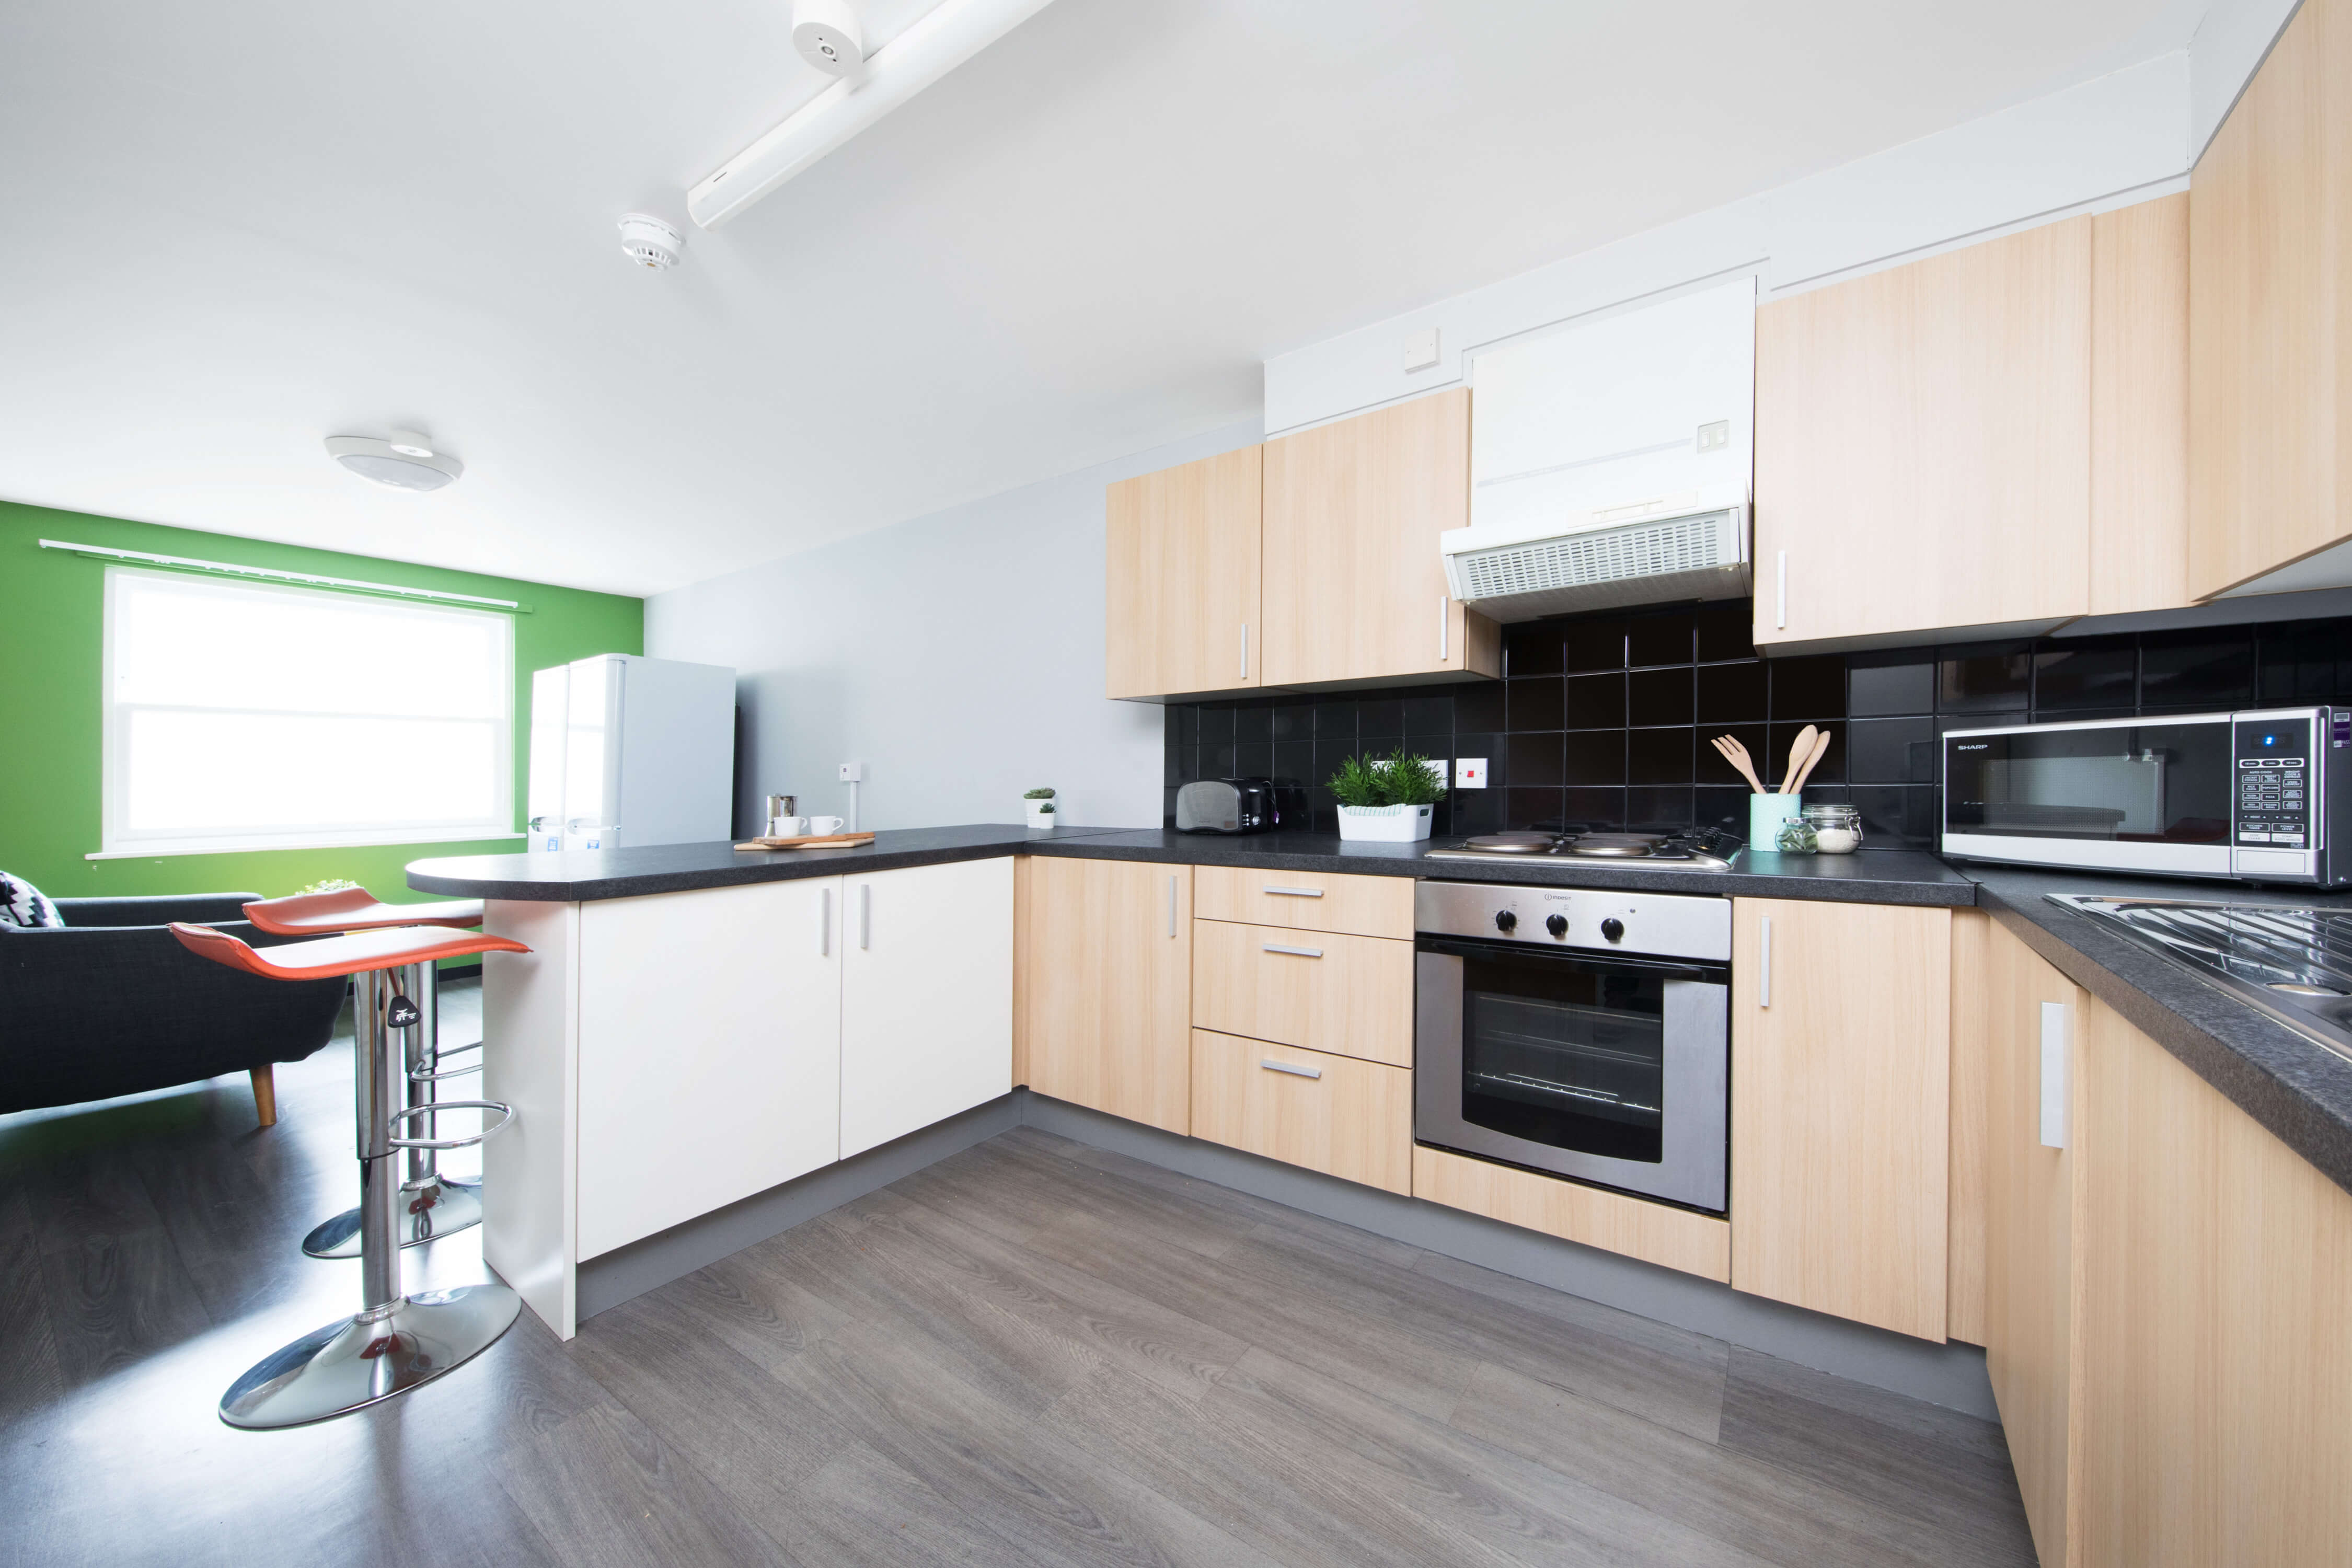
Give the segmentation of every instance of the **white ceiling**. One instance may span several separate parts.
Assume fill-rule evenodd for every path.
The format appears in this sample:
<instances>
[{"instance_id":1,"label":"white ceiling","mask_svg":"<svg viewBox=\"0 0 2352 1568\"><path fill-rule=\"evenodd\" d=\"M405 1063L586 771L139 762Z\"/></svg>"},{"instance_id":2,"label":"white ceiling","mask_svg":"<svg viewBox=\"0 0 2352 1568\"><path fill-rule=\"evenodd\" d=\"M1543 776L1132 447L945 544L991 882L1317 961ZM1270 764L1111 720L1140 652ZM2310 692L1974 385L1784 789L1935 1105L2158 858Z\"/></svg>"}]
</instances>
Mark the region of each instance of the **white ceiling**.
<instances>
[{"instance_id":1,"label":"white ceiling","mask_svg":"<svg viewBox=\"0 0 2352 1568\"><path fill-rule=\"evenodd\" d=\"M9 0L0 16L0 498L635 594L668 588L1256 415L1263 358L2184 46L2203 0L1633 4L1591 0L1059 0L948 79L714 235L685 225L682 191L826 84L790 49L789 0L334 5L310 0ZM469 466L457 486L423 498L375 489L331 465L320 439L415 422ZM685 265L654 275L620 257L614 221L635 207L689 228ZM929 0L871 0L877 35L905 25Z\"/></svg>"}]
</instances>

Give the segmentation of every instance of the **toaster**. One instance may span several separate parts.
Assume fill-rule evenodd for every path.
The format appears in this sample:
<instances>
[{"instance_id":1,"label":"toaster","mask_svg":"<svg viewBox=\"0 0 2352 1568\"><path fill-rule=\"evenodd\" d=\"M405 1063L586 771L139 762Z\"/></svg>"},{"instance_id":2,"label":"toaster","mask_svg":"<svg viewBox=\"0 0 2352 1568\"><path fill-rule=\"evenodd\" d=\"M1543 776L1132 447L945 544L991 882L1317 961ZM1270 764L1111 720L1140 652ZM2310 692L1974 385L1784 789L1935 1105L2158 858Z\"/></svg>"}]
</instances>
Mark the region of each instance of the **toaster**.
<instances>
[{"instance_id":1,"label":"toaster","mask_svg":"<svg viewBox=\"0 0 2352 1568\"><path fill-rule=\"evenodd\" d=\"M1286 815L1293 827L1304 826L1305 807L1304 792L1296 785L1266 778L1236 778L1196 782L1180 786L1176 795L1174 826L1179 831L1194 833L1241 834L1272 831L1283 826Z\"/></svg>"}]
</instances>

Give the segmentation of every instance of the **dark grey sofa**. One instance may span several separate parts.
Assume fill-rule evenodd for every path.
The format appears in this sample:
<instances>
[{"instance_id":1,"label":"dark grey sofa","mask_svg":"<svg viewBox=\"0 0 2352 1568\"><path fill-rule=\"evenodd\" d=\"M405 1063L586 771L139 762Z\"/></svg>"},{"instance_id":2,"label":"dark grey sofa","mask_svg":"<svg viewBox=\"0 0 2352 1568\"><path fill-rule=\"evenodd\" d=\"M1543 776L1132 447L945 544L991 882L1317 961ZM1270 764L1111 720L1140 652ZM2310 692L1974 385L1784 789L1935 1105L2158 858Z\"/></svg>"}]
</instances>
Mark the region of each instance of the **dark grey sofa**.
<instances>
[{"instance_id":1,"label":"dark grey sofa","mask_svg":"<svg viewBox=\"0 0 2352 1568\"><path fill-rule=\"evenodd\" d=\"M236 972L185 951L165 927L172 920L216 926L258 947L294 940L269 935L240 919L242 905L259 894L234 892L205 895L55 900L66 926L29 930L0 921L0 1112L68 1104L190 1083L236 1070L252 1074L257 1112L264 1126L275 1121L273 1065L307 1058L330 1040L346 987L343 979L279 982Z\"/></svg>"}]
</instances>

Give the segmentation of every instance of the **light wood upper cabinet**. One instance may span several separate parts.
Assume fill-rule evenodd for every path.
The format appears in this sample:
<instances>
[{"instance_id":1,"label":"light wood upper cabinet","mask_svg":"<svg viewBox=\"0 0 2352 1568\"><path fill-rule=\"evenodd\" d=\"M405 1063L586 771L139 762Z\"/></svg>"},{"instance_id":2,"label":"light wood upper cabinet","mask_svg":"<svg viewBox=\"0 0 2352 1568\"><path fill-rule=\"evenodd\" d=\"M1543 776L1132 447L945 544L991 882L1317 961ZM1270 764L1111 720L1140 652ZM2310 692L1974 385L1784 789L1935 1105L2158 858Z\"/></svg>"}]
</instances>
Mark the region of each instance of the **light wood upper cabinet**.
<instances>
[{"instance_id":1,"label":"light wood upper cabinet","mask_svg":"<svg viewBox=\"0 0 2352 1568\"><path fill-rule=\"evenodd\" d=\"M1902 642L1931 629L2042 630L2085 613L2090 605L2092 218L2078 216L1768 304L1758 310L1754 638L1758 646Z\"/></svg>"},{"instance_id":2,"label":"light wood upper cabinet","mask_svg":"<svg viewBox=\"0 0 2352 1568\"><path fill-rule=\"evenodd\" d=\"M1251 447L1112 484L1107 491L1107 694L1115 700L1260 687L1260 538L1263 447Z\"/></svg>"},{"instance_id":3,"label":"light wood upper cabinet","mask_svg":"<svg viewBox=\"0 0 2352 1568\"><path fill-rule=\"evenodd\" d=\"M2189 407L2189 196L2178 194L2092 216L2092 339L2089 615L2105 615L2177 607L2189 604L2188 523Z\"/></svg>"},{"instance_id":4,"label":"light wood upper cabinet","mask_svg":"<svg viewBox=\"0 0 2352 1568\"><path fill-rule=\"evenodd\" d=\"M1019 988L1027 1083L1036 1091L1181 1134L1189 1131L1192 917L1191 868L1148 863L1037 857L1029 868Z\"/></svg>"},{"instance_id":5,"label":"light wood upper cabinet","mask_svg":"<svg viewBox=\"0 0 2352 1568\"><path fill-rule=\"evenodd\" d=\"M1263 552L1266 685L1300 685L1462 673L1500 674L1499 627L1450 596L1439 552L1439 535L1468 523L1470 392L1461 389L1411 401L1271 441L1265 446Z\"/></svg>"},{"instance_id":6,"label":"light wood upper cabinet","mask_svg":"<svg viewBox=\"0 0 2352 1568\"><path fill-rule=\"evenodd\" d=\"M2344 300L2352 279L2352 7L2346 0L2305 0L2192 172L2189 196L2191 418L2189 585L2202 597L2244 584L2352 537L2352 312ZM2327 563L2266 587L2323 586L2352 582L2352 563Z\"/></svg>"},{"instance_id":7,"label":"light wood upper cabinet","mask_svg":"<svg viewBox=\"0 0 2352 1568\"><path fill-rule=\"evenodd\" d=\"M1951 911L1828 902L1738 899L1733 905L1731 1284L1747 1291L1937 1342L1947 1335Z\"/></svg>"}]
</instances>

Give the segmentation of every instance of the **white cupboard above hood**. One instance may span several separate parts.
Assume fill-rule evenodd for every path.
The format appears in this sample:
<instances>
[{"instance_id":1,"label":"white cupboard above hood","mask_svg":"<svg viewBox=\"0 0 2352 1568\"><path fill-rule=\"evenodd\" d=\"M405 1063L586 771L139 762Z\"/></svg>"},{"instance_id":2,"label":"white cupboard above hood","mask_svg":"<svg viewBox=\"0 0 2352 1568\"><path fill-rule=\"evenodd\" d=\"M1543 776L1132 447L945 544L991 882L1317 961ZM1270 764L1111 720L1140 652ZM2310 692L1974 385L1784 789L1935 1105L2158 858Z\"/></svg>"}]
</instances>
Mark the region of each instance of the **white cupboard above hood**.
<instances>
[{"instance_id":1,"label":"white cupboard above hood","mask_svg":"<svg viewBox=\"0 0 2352 1568\"><path fill-rule=\"evenodd\" d=\"M1747 278L1506 346L1474 359L1471 527L1445 532L1441 542L1452 594L1506 623L1589 608L1745 595L1750 589L1748 506L1753 452L1754 283Z\"/></svg>"}]
</instances>

